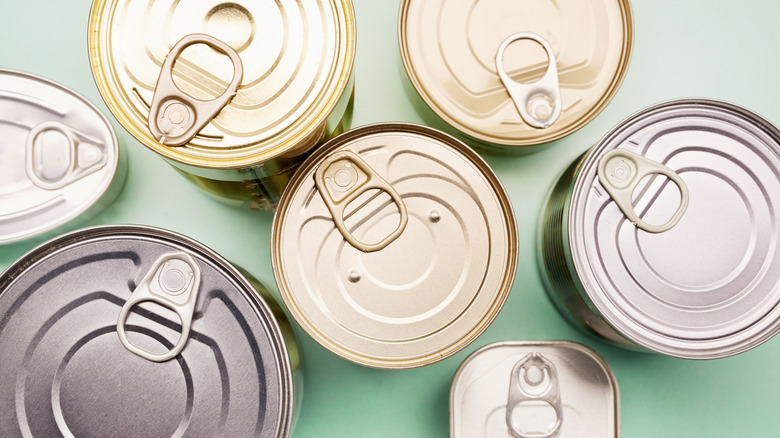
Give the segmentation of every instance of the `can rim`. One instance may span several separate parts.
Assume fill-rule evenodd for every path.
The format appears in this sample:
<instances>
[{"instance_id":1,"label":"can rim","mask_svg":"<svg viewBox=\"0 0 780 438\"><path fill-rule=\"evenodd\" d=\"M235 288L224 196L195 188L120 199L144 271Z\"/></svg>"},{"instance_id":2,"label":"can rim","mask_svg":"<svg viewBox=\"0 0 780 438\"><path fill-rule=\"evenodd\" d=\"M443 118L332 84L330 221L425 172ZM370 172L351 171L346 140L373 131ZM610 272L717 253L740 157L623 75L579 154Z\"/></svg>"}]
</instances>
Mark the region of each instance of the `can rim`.
<instances>
[{"instance_id":1,"label":"can rim","mask_svg":"<svg viewBox=\"0 0 780 438\"><path fill-rule=\"evenodd\" d=\"M284 142L267 149L242 157L213 159L201 158L182 153L175 148L163 145L153 138L147 128L136 125L117 102L112 91L120 85L111 83L101 60L103 59L100 40L101 36L101 18L112 0L94 0L90 8L88 23L87 47L91 73L102 98L111 113L122 126L129 133L139 142L165 159L190 166L214 169L239 169L256 165L283 155L313 134L325 122L338 105L344 93L348 91L354 69L354 60L356 53L356 34L355 13L351 0L333 0L341 3L345 12L344 17L345 31L337 35L338 40L346 40L346 50L339 53L339 57L343 57L343 62L339 66L342 73L328 82L334 90L319 104L320 108L312 112L311 120L304 126L290 134ZM273 144L273 136L261 143ZM257 149L257 144L248 147Z\"/></svg>"},{"instance_id":2,"label":"can rim","mask_svg":"<svg viewBox=\"0 0 780 438\"><path fill-rule=\"evenodd\" d=\"M452 127L464 134L474 139L491 144L506 146L530 146L548 143L566 136L578 130L593 120L596 116L602 112L618 91L627 73L633 49L634 32L632 7L629 0L617 0L620 6L624 35L620 59L616 73L613 77L607 89L595 103L579 120L563 129L541 136L526 140L521 139L515 140L494 136L475 129L449 115L426 90L414 67L409 54L410 43L405 31L410 6L413 0L402 0L399 12L398 29L399 46L404 67L408 77L418 95L434 113Z\"/></svg>"},{"instance_id":3,"label":"can rim","mask_svg":"<svg viewBox=\"0 0 780 438\"><path fill-rule=\"evenodd\" d=\"M50 256L75 245L95 239L101 239L120 235L130 237L150 238L159 241L183 246L201 256L219 268L243 290L242 294L261 320L269 325L265 331L273 348L275 361L279 369L281 402L278 436L287 436L292 428L295 397L291 359L285 345L282 331L269 305L261 299L247 278L235 267L221 256L209 248L193 239L173 231L151 226L125 224L127 225L104 225L80 229L49 240L30 250L0 273L0 297L15 280L28 269L41 263Z\"/></svg>"},{"instance_id":4,"label":"can rim","mask_svg":"<svg viewBox=\"0 0 780 438\"><path fill-rule=\"evenodd\" d=\"M495 173L479 155L461 141L450 135L426 126L401 122L387 122L367 125L352 129L330 140L319 148L301 164L283 192L272 222L272 234L271 259L274 276L283 300L293 318L307 333L321 345L336 355L361 365L383 369L406 369L420 367L446 359L460 351L479 337L495 319L509 296L516 275L518 259L518 243L517 224L508 194ZM308 320L296 303L293 292L287 283L281 260L282 244L282 225L294 193L305 179L308 172L312 169L329 153L356 138L383 132L396 132L428 135L444 143L462 154L481 171L496 193L496 199L503 208L508 240L507 250L508 256L507 265L500 289L485 316L465 335L449 345L416 357L393 359L382 358L350 350L333 341Z\"/></svg>"}]
</instances>

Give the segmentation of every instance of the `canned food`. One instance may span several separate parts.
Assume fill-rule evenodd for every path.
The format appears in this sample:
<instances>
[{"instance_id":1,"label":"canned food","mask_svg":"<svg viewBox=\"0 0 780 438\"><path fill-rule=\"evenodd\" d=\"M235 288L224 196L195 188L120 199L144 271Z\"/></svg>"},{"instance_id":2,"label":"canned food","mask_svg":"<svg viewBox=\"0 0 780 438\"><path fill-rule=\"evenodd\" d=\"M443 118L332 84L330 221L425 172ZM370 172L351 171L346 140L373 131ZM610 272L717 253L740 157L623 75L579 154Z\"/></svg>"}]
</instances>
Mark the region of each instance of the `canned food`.
<instances>
[{"instance_id":1,"label":"canned food","mask_svg":"<svg viewBox=\"0 0 780 438\"><path fill-rule=\"evenodd\" d=\"M94 0L89 21L89 55L94 78L107 106L127 131L201 188L226 203L259 209L273 209L295 168L314 146L350 123L353 88L352 66L355 53L355 28L353 7L349 0L320 0L305 2L244 1L230 2L139 2L127 0Z\"/></svg>"},{"instance_id":2,"label":"canned food","mask_svg":"<svg viewBox=\"0 0 780 438\"><path fill-rule=\"evenodd\" d=\"M501 153L526 151L525 146L549 142L574 132L594 118L613 97L626 73L633 45L633 29L631 9L629 0L567 0L551 2L503 0L481 1L403 0L399 16L399 37L404 66L417 93L438 116L462 133L476 141L475 145L488 151Z\"/></svg>"},{"instance_id":3,"label":"canned food","mask_svg":"<svg viewBox=\"0 0 780 438\"><path fill-rule=\"evenodd\" d=\"M112 127L99 110L82 96L63 86L30 74L0 69L0 133L3 139L3 146L0 150L0 245L60 232L90 218L106 207L119 193L125 180L126 164Z\"/></svg>"},{"instance_id":4,"label":"canned food","mask_svg":"<svg viewBox=\"0 0 780 438\"><path fill-rule=\"evenodd\" d=\"M480 157L461 142L432 128L408 124L388 123L356 128L324 144L300 167L283 196L273 221L272 258L274 273L281 295L292 315L316 341L339 356L360 364L380 368L411 368L433 363L456 353L478 337L494 319L505 302L515 276L517 260L517 231L511 204L497 177Z\"/></svg>"},{"instance_id":5,"label":"canned food","mask_svg":"<svg viewBox=\"0 0 780 438\"><path fill-rule=\"evenodd\" d=\"M31 251L0 275L0 376L0 421L6 434L25 436L247 436L280 437L288 435L293 417L293 376L299 364L295 343L258 293L266 293L214 252L189 238L159 229L139 226L106 226L77 231L48 242Z\"/></svg>"},{"instance_id":6,"label":"canned food","mask_svg":"<svg viewBox=\"0 0 780 438\"><path fill-rule=\"evenodd\" d=\"M451 438L506 437L526 438L569 437L619 437L619 394L617 382L609 365L593 351L582 345L571 342L501 342L485 346L468 357L459 368L453 380L450 397Z\"/></svg>"},{"instance_id":7,"label":"canned food","mask_svg":"<svg viewBox=\"0 0 780 438\"><path fill-rule=\"evenodd\" d=\"M540 223L540 265L549 295L560 311L574 323L622 345L642 347L672 356L700 359L725 357L745 351L771 338L780 328L780 260L777 255L780 202L780 131L765 119L743 108L716 100L682 99L652 106L624 120L561 175L551 192Z\"/></svg>"}]
</instances>

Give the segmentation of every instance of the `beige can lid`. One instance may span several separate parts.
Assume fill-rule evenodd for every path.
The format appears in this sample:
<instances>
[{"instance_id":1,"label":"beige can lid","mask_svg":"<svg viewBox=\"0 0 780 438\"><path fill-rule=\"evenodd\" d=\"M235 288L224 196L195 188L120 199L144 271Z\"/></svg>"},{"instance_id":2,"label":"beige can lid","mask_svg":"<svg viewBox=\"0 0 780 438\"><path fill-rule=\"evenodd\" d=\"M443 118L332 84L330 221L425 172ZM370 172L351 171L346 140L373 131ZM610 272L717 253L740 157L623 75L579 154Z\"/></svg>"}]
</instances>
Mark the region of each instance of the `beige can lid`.
<instances>
[{"instance_id":1,"label":"beige can lid","mask_svg":"<svg viewBox=\"0 0 780 438\"><path fill-rule=\"evenodd\" d=\"M284 192L273 221L272 260L277 284L291 314L312 337L329 350L353 362L379 368L411 368L433 363L456 353L479 336L495 318L510 292L517 266L517 231L511 204L497 177L480 157L461 142L432 128L407 124L388 123L356 128L324 144L303 164Z\"/></svg>"},{"instance_id":2,"label":"beige can lid","mask_svg":"<svg viewBox=\"0 0 780 438\"><path fill-rule=\"evenodd\" d=\"M584 126L602 110L615 94L627 70L633 43L633 25L629 0L561 0L553 2L504 0L477 1L403 0L399 16L399 38L404 65L416 90L433 111L455 128L472 137L489 143L511 146L535 145L558 139ZM535 128L520 113L521 107L545 121ZM542 50L518 40L534 40Z\"/></svg>"},{"instance_id":3,"label":"beige can lid","mask_svg":"<svg viewBox=\"0 0 780 438\"><path fill-rule=\"evenodd\" d=\"M306 2L240 1L227 3L193 2L154 3L125 0L94 0L89 21L89 53L92 70L99 90L111 111L123 126L143 144L165 157L188 165L217 168L234 168L250 166L289 151L313 136L319 137L324 122L350 84L355 48L354 12L350 0L321 0ZM172 80L179 91L191 98L194 105L217 99L228 91L237 70L243 70L243 76L234 97L187 144L172 147L161 144L150 131L148 120L156 88L166 57L183 37L200 34L214 37L234 50L240 60L240 65L224 50L213 50L204 44L195 44L183 50L172 66Z\"/></svg>"}]
</instances>

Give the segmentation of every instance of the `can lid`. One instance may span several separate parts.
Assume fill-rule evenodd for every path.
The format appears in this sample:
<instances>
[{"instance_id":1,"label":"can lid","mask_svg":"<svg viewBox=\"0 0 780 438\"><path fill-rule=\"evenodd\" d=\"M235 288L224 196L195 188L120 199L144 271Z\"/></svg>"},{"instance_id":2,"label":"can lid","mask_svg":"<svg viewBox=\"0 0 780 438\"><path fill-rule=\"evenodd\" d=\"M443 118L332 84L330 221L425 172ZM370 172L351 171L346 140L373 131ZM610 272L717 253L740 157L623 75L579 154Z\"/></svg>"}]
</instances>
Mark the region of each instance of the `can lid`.
<instances>
[{"instance_id":1,"label":"can lid","mask_svg":"<svg viewBox=\"0 0 780 438\"><path fill-rule=\"evenodd\" d=\"M226 3L174 2L167 6L150 7L146 3L127 0L96 0L92 6L89 23L89 52L92 71L99 90L111 112L128 131L143 144L168 159L198 167L234 168L250 166L290 151L302 141L323 136L322 126L349 85L355 51L355 31L354 14L350 0L321 0L295 3L242 1ZM159 125L162 117L164 128L191 120L198 130L186 129L195 136L188 142L186 135L173 142L168 135L161 141ZM167 95L176 94L178 104L171 119L164 112L168 106L154 105L157 85L174 84L163 88ZM207 101L221 102L227 97L229 102L222 109L217 105L207 111L187 111ZM203 38L188 48L175 45L192 34ZM241 84L234 90L232 82L238 79Z\"/></svg>"},{"instance_id":2,"label":"can lid","mask_svg":"<svg viewBox=\"0 0 780 438\"><path fill-rule=\"evenodd\" d=\"M663 353L686 358L714 358L736 354L760 344L780 330L780 260L777 256L780 207L780 131L758 115L729 103L702 99L685 99L658 104L631 116L606 135L584 159L574 184L569 211L568 233L572 260L581 284L596 310L614 327L632 342ZM617 184L629 189L625 197L615 195L614 188Z\"/></svg>"},{"instance_id":3,"label":"can lid","mask_svg":"<svg viewBox=\"0 0 780 438\"><path fill-rule=\"evenodd\" d=\"M526 438L615 437L619 436L619 394L617 382L609 365L598 355L587 347L573 342L554 341L550 342L503 342L487 345L469 356L460 366L453 380L450 397L451 438L505 437Z\"/></svg>"},{"instance_id":4,"label":"can lid","mask_svg":"<svg viewBox=\"0 0 780 438\"><path fill-rule=\"evenodd\" d=\"M292 315L315 340L338 355L364 365L383 368L407 368L425 365L446 358L466 346L485 330L504 304L514 279L517 260L517 230L510 202L498 179L481 158L458 140L430 128L409 124L387 123L358 128L332 139L304 163L284 193L274 219L272 257L277 285Z\"/></svg>"},{"instance_id":5,"label":"can lid","mask_svg":"<svg viewBox=\"0 0 780 438\"><path fill-rule=\"evenodd\" d=\"M185 237L156 228L136 226L106 226L77 231L45 243L30 252L0 275L0 348L4 354L0 366L0 421L8 433L29 436L113 436L119 431L128 436L288 436L292 413L292 370L282 335L269 307L261 300L248 280L214 252ZM170 357L152 357L170 351Z\"/></svg>"},{"instance_id":6,"label":"can lid","mask_svg":"<svg viewBox=\"0 0 780 438\"><path fill-rule=\"evenodd\" d=\"M629 0L607 0L539 2L520 2L509 0L447 2L443 0L403 0L399 17L399 38L404 65L414 87L431 109L452 126L473 138L495 144L513 146L533 145L548 142L569 134L585 125L603 109L616 92L627 70L633 43L633 25ZM533 40L545 50L541 51L518 44L518 40Z\"/></svg>"},{"instance_id":7,"label":"can lid","mask_svg":"<svg viewBox=\"0 0 780 438\"><path fill-rule=\"evenodd\" d=\"M119 149L115 133L103 114L82 96L63 86L33 75L9 70L0 70L0 133L4 144L0 161L0 245L33 237L55 229L71 221L83 213L99 200L109 188L117 171L119 163Z\"/></svg>"}]
</instances>

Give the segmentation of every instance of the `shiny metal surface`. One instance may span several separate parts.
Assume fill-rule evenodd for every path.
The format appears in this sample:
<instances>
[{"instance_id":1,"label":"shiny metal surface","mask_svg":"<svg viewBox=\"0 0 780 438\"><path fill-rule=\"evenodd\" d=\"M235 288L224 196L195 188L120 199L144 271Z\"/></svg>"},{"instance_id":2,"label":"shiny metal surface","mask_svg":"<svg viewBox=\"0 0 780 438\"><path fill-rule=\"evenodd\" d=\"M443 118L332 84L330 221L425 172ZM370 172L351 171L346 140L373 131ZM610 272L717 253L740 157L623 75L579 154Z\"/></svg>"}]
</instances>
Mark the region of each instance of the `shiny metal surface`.
<instances>
[{"instance_id":1,"label":"shiny metal surface","mask_svg":"<svg viewBox=\"0 0 780 438\"><path fill-rule=\"evenodd\" d=\"M94 0L89 21L89 54L93 73L98 89L117 120L139 141L162 156L205 190L227 200L257 208L273 208L295 165L299 164L310 149L341 127L342 119L347 114L353 88L352 71L355 49L354 14L350 0L223 2L205 0L182 2L167 0L148 2L121 0ZM165 57L177 41L190 34L206 34L217 38L237 51L243 66L243 79L232 101L190 141L182 146L170 147L159 143L147 126L153 94ZM230 58L199 44L184 50L173 65L173 82L183 93L199 100L213 100L224 93L236 70Z\"/></svg>"},{"instance_id":2,"label":"shiny metal surface","mask_svg":"<svg viewBox=\"0 0 780 438\"><path fill-rule=\"evenodd\" d=\"M330 141L307 160L284 195L273 221L272 254L274 273L283 298L293 316L312 337L329 350L356 363L381 368L407 368L421 366L444 359L466 346L487 328L502 307L513 282L516 268L517 246L516 226L511 206L502 185L482 159L462 143L441 132L418 125L386 123L357 128ZM366 253L348 243L334 222L323 196L330 196L317 190L313 175L322 162L347 150L356 155L396 190L409 216L403 232L384 248ZM344 211L345 228L360 242L378 243L398 230L401 216L396 199L376 187L356 198Z\"/></svg>"},{"instance_id":3,"label":"shiny metal surface","mask_svg":"<svg viewBox=\"0 0 780 438\"><path fill-rule=\"evenodd\" d=\"M740 353L770 339L780 328L780 260L777 256L780 197L780 131L758 115L735 105L713 100L685 99L658 104L631 116L606 135L582 160L564 173L550 197L541 230L542 274L559 309L605 336L620 343L639 345L661 353L687 358L716 358ZM667 231L656 234L646 232L633 225L597 180L597 165L602 156L616 149L632 152L673 169L689 189L689 205L677 224ZM633 209L649 224L662 224L672 217L681 204L680 191L665 174L646 177L634 192Z\"/></svg>"},{"instance_id":4,"label":"shiny metal surface","mask_svg":"<svg viewBox=\"0 0 780 438\"><path fill-rule=\"evenodd\" d=\"M118 194L124 182L126 164L122 158L114 131L103 114L83 97L63 86L34 75L7 70L0 70L0 131L2 138L0 149L0 245L43 235L53 235L88 219L108 205Z\"/></svg>"},{"instance_id":5,"label":"shiny metal surface","mask_svg":"<svg viewBox=\"0 0 780 438\"><path fill-rule=\"evenodd\" d=\"M140 437L185 436L246 436L283 437L289 434L294 409L293 374L298 366L297 349L284 335L269 306L257 295L266 291L254 288L242 274L211 250L183 236L156 228L136 226L108 226L85 229L54 239L33 250L0 275L0 349L4 352L0 368L0 419L4 436L128 436ZM117 317L137 287L143 287L145 277L170 255L189 258L202 273L191 328L183 350L174 359L159 363L129 352L117 336ZM132 308L124 326L132 343L148 351L167 351L174 347L183 330L175 312L143 302ZM171 287L175 279L166 278L164 283Z\"/></svg>"},{"instance_id":6,"label":"shiny metal surface","mask_svg":"<svg viewBox=\"0 0 780 438\"><path fill-rule=\"evenodd\" d=\"M537 1L491 0L487 1L403 0L399 20L399 38L404 65L416 90L435 113L455 128L473 138L488 143L476 145L487 149L503 152L521 150L515 147L545 143L562 137L578 129L595 117L611 99L625 76L633 44L633 24L629 0L551 1ZM504 40L519 32L531 32L543 38L554 50L552 69L557 68L561 105L561 117L547 128L539 129L523 121L507 89L502 83L495 62L499 48ZM545 77L550 61L545 52L532 45L513 43L504 56L505 71L514 82L531 83Z\"/></svg>"},{"instance_id":7,"label":"shiny metal surface","mask_svg":"<svg viewBox=\"0 0 780 438\"><path fill-rule=\"evenodd\" d=\"M609 365L591 349L573 342L554 341L550 342L501 342L488 345L476 351L462 363L453 380L450 395L450 437L455 438L494 438L499 437L532 438L616 437L620 435L619 394L617 382Z\"/></svg>"}]
</instances>

